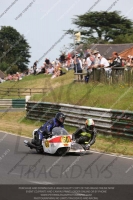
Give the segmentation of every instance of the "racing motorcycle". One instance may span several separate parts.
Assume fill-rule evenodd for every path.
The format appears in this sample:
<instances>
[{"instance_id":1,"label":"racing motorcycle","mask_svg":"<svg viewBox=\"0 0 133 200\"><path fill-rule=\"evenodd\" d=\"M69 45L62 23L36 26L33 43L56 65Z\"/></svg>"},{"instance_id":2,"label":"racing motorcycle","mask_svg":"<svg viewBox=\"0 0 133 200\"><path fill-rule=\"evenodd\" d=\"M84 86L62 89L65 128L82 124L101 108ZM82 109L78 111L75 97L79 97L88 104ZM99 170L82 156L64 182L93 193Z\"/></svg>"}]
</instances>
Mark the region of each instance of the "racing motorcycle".
<instances>
[{"instance_id":1,"label":"racing motorcycle","mask_svg":"<svg viewBox=\"0 0 133 200\"><path fill-rule=\"evenodd\" d=\"M42 146L41 148L33 144L33 141L36 141L37 134L37 130L39 129L35 129L32 134L33 137L31 142L24 140L25 145L30 148L32 149L36 149L37 153L44 153L55 154L61 156L66 154L67 153L81 153L85 152L84 148L79 144L78 144L72 140L72 135L68 134L68 133L64 128L58 127L54 127L56 128L53 128L51 137L47 138L48 137L44 137L42 141Z\"/></svg>"}]
</instances>

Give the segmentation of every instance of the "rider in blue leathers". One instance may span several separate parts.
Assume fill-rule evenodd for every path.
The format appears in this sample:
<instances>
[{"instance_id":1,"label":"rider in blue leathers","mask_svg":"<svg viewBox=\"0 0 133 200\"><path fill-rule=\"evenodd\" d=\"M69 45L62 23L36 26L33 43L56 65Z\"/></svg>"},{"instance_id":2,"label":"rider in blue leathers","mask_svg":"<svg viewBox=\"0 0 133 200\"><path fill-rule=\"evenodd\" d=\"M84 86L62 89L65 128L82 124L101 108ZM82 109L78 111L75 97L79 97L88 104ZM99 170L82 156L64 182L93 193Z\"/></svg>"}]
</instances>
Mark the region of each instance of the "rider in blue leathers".
<instances>
[{"instance_id":1,"label":"rider in blue leathers","mask_svg":"<svg viewBox=\"0 0 133 200\"><path fill-rule=\"evenodd\" d=\"M64 128L64 125L63 124L65 120L65 115L62 113L60 112L56 114L55 118L53 118L49 120L38 129L36 133L36 140L32 140L34 141L32 143L36 145L41 147L42 143L42 141L43 137L47 138L52 136L52 129L55 127L60 127Z\"/></svg>"}]
</instances>

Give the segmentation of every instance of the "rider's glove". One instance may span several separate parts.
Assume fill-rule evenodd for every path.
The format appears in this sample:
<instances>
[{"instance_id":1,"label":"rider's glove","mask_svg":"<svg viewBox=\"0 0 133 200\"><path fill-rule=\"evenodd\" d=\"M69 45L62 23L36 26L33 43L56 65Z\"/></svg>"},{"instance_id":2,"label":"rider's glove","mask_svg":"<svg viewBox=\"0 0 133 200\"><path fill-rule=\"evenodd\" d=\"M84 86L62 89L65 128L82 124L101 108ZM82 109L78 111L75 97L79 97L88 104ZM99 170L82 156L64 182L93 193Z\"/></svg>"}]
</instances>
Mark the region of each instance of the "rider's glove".
<instances>
[{"instance_id":1,"label":"rider's glove","mask_svg":"<svg viewBox=\"0 0 133 200\"><path fill-rule=\"evenodd\" d=\"M73 143L76 143L76 140L72 140Z\"/></svg>"},{"instance_id":2,"label":"rider's glove","mask_svg":"<svg viewBox=\"0 0 133 200\"><path fill-rule=\"evenodd\" d=\"M48 133L48 137L52 138L50 137L52 137L52 133L50 132Z\"/></svg>"}]
</instances>

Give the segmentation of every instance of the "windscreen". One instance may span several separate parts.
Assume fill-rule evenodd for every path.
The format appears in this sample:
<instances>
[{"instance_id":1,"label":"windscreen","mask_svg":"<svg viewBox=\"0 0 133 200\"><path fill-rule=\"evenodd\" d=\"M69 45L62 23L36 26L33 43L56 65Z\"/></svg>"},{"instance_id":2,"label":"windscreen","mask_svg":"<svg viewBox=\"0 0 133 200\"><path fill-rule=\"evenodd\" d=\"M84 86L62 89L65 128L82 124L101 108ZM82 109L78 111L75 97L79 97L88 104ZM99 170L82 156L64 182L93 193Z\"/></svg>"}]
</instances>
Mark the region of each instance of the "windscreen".
<instances>
[{"instance_id":1,"label":"windscreen","mask_svg":"<svg viewBox=\"0 0 133 200\"><path fill-rule=\"evenodd\" d=\"M69 135L67 131L63 128L59 127L56 127L52 129L52 134L53 136L58 135L58 136L61 135Z\"/></svg>"}]
</instances>

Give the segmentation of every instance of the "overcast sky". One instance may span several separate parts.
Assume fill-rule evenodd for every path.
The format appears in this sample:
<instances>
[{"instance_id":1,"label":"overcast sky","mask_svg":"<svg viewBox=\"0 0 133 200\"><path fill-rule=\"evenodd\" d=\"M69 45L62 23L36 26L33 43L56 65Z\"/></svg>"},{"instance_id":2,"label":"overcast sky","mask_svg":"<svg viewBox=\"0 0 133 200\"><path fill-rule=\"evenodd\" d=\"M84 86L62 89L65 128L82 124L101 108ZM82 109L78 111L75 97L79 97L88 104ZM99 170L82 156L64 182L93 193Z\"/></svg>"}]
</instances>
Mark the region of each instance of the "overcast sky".
<instances>
[{"instance_id":1,"label":"overcast sky","mask_svg":"<svg viewBox=\"0 0 133 200\"><path fill-rule=\"evenodd\" d=\"M16 29L19 33L24 35L28 42L31 47L30 52L31 52L31 56L30 60L29 67L33 65L33 62L41 57L59 40L64 33L64 30L73 29L77 30L75 26L72 23L72 19L74 15L78 15L83 14L89 10L94 11L105 11L109 9L109 11L115 11L113 10L121 11L121 14L132 20L133 20L133 0L73 0L0 0L0 26L11 26ZM60 51L64 45L68 47L68 44L74 41L67 35L39 62L38 67L42 65L46 57L50 59L51 61L58 57L59 57Z\"/></svg>"}]
</instances>

